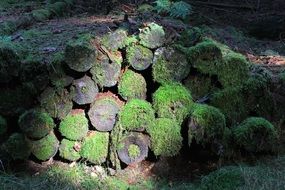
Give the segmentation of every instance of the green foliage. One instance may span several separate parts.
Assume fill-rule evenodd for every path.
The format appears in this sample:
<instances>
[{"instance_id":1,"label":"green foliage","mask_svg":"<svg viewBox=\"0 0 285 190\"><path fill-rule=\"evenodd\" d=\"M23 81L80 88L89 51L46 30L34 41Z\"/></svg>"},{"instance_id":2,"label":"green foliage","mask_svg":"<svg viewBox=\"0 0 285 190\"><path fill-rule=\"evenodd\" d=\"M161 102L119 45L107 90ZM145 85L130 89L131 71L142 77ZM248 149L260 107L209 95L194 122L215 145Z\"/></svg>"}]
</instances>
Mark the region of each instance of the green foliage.
<instances>
[{"instance_id":1,"label":"green foliage","mask_svg":"<svg viewBox=\"0 0 285 190\"><path fill-rule=\"evenodd\" d=\"M32 110L27 111L20 116L18 122L19 125L21 130L29 137L35 139L39 139L47 135L55 126L53 119L50 117L48 113L32 109Z\"/></svg>"},{"instance_id":2,"label":"green foliage","mask_svg":"<svg viewBox=\"0 0 285 190\"><path fill-rule=\"evenodd\" d=\"M176 119L179 124L181 124L188 115L193 105L193 103L191 95L189 91L183 86L179 83L171 83L160 86L158 89L153 95L153 106L159 117L167 118Z\"/></svg>"},{"instance_id":3,"label":"green foliage","mask_svg":"<svg viewBox=\"0 0 285 190\"><path fill-rule=\"evenodd\" d=\"M128 71L124 72L118 84L118 90L123 99L128 100L136 98L141 99L145 99L146 97L146 90L147 92L146 86L146 82L143 76L142 75L130 70L126 70Z\"/></svg>"},{"instance_id":4,"label":"green foliage","mask_svg":"<svg viewBox=\"0 0 285 190\"><path fill-rule=\"evenodd\" d=\"M65 117L61 122L59 128L60 133L65 137L70 140L80 140L86 136L88 131L88 120L85 116L84 110L74 110L74 111Z\"/></svg>"},{"instance_id":5,"label":"green foliage","mask_svg":"<svg viewBox=\"0 0 285 190\"><path fill-rule=\"evenodd\" d=\"M226 120L224 114L221 113L220 110L214 107L206 105L207 104L195 104L195 106L193 106L193 111L191 115L191 119L192 123L189 127L188 136L188 140L189 146L193 140L191 139L195 139L197 143L204 144L213 142L215 140L222 140L226 126Z\"/></svg>"},{"instance_id":6,"label":"green foliage","mask_svg":"<svg viewBox=\"0 0 285 190\"><path fill-rule=\"evenodd\" d=\"M134 144L131 144L128 148L128 154L130 158L135 159L140 155L140 147Z\"/></svg>"},{"instance_id":7,"label":"green foliage","mask_svg":"<svg viewBox=\"0 0 285 190\"><path fill-rule=\"evenodd\" d=\"M168 13L170 9L171 3L169 0L158 0L156 1L155 2L155 9L156 9L158 13Z\"/></svg>"},{"instance_id":8,"label":"green foliage","mask_svg":"<svg viewBox=\"0 0 285 190\"><path fill-rule=\"evenodd\" d=\"M31 148L30 145L24 135L19 133L13 133L9 138L3 145L4 150L7 151L10 156L15 160L20 159L20 160L27 159L29 156L31 152Z\"/></svg>"},{"instance_id":9,"label":"green foliage","mask_svg":"<svg viewBox=\"0 0 285 190\"><path fill-rule=\"evenodd\" d=\"M144 100L137 99L133 99L129 101L128 101L124 107L122 109L119 114L119 117L120 123L123 128L123 129L130 130L136 130L145 129L151 126L152 125L155 118L155 113L150 103Z\"/></svg>"},{"instance_id":10,"label":"green foliage","mask_svg":"<svg viewBox=\"0 0 285 190\"><path fill-rule=\"evenodd\" d=\"M181 129L180 125L176 122L176 120L165 118L159 118L155 120L154 125L148 128L148 133L150 134L151 140L151 148L155 155L158 156L160 155L165 156L174 156L178 154L182 146L182 137L180 133Z\"/></svg>"},{"instance_id":11,"label":"green foliage","mask_svg":"<svg viewBox=\"0 0 285 190\"><path fill-rule=\"evenodd\" d=\"M106 161L107 156L108 152L109 140L109 133L105 132L97 132L93 131L95 132L91 132L88 136L84 138L82 145L82 147L80 151L80 155L92 163L97 164L101 164Z\"/></svg>"},{"instance_id":12,"label":"green foliage","mask_svg":"<svg viewBox=\"0 0 285 190\"><path fill-rule=\"evenodd\" d=\"M165 32L162 26L159 25L155 23L149 23L145 28L141 29L139 34L140 44L148 48L152 49L160 47L164 44L165 40Z\"/></svg>"},{"instance_id":13,"label":"green foliage","mask_svg":"<svg viewBox=\"0 0 285 190\"><path fill-rule=\"evenodd\" d=\"M152 6L148 4L143 4L139 6L137 10L139 13L148 13L154 11L155 8Z\"/></svg>"},{"instance_id":14,"label":"green foliage","mask_svg":"<svg viewBox=\"0 0 285 190\"><path fill-rule=\"evenodd\" d=\"M263 118L259 117L250 117L245 120L238 126L233 129L234 138L237 145L249 152L254 152L273 151L275 147L276 149L276 145L278 138L278 133L276 129L270 122Z\"/></svg>"},{"instance_id":15,"label":"green foliage","mask_svg":"<svg viewBox=\"0 0 285 190\"><path fill-rule=\"evenodd\" d=\"M192 6L189 4L183 1L177 1L179 2L174 2L171 6L169 12L170 16L176 18L180 18L184 19L191 14L192 10Z\"/></svg>"},{"instance_id":16,"label":"green foliage","mask_svg":"<svg viewBox=\"0 0 285 190\"><path fill-rule=\"evenodd\" d=\"M59 145L59 142L53 132L52 132L40 140L32 141L31 140L32 150L32 154L38 159L42 161L45 161L53 157L57 153Z\"/></svg>"},{"instance_id":17,"label":"green foliage","mask_svg":"<svg viewBox=\"0 0 285 190\"><path fill-rule=\"evenodd\" d=\"M71 161L75 161L79 159L80 159L79 148L81 146L80 142L67 140L68 139L63 139L59 147L59 153L60 157L61 157L67 160ZM79 147L77 147L78 145Z\"/></svg>"},{"instance_id":18,"label":"green foliage","mask_svg":"<svg viewBox=\"0 0 285 190\"><path fill-rule=\"evenodd\" d=\"M4 135L7 131L8 129L7 123L6 119L2 116L0 114L0 136Z\"/></svg>"}]
</instances>

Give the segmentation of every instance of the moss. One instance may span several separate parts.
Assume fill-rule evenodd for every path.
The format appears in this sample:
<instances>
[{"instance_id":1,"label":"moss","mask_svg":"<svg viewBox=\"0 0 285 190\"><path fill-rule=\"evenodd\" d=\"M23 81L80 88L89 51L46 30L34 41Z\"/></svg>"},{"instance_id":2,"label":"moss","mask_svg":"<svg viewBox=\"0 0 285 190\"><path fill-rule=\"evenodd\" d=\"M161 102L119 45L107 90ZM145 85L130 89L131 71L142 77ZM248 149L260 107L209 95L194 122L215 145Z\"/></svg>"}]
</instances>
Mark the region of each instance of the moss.
<instances>
[{"instance_id":1,"label":"moss","mask_svg":"<svg viewBox=\"0 0 285 190\"><path fill-rule=\"evenodd\" d=\"M216 75L219 71L217 65L219 65L222 61L222 53L221 49L217 46L217 44L210 40L206 40L188 49L187 53L188 57L192 64L192 66L202 73L205 74Z\"/></svg>"},{"instance_id":2,"label":"moss","mask_svg":"<svg viewBox=\"0 0 285 190\"><path fill-rule=\"evenodd\" d=\"M32 13L32 17L37 21L43 21L47 20L51 17L52 13L52 12L46 9L39 9L37 10L33 10Z\"/></svg>"},{"instance_id":3,"label":"moss","mask_svg":"<svg viewBox=\"0 0 285 190\"><path fill-rule=\"evenodd\" d=\"M47 135L55 126L53 119L50 117L48 113L32 109L32 110L27 111L21 115L18 121L20 128L29 138L38 139L39 139Z\"/></svg>"},{"instance_id":4,"label":"moss","mask_svg":"<svg viewBox=\"0 0 285 190\"><path fill-rule=\"evenodd\" d=\"M243 121L240 125L233 129L234 138L237 145L249 152L254 152L273 151L276 145L278 137L278 134L276 129L270 122L263 118L259 117L250 117Z\"/></svg>"},{"instance_id":5,"label":"moss","mask_svg":"<svg viewBox=\"0 0 285 190\"><path fill-rule=\"evenodd\" d=\"M126 57L128 62L134 69L139 70L144 70L148 68L152 63L153 58L153 54L151 50L140 45L131 45L133 46L129 46L126 51Z\"/></svg>"},{"instance_id":6,"label":"moss","mask_svg":"<svg viewBox=\"0 0 285 190\"><path fill-rule=\"evenodd\" d=\"M189 113L192 107L193 103L191 95L189 91L183 86L179 83L169 83L171 84L166 84L158 88L158 89L153 95L153 106L158 115L158 117L162 117L176 119L179 124L181 124L187 116Z\"/></svg>"},{"instance_id":7,"label":"moss","mask_svg":"<svg viewBox=\"0 0 285 190\"><path fill-rule=\"evenodd\" d=\"M223 62L220 62L220 63L217 68L218 70L218 79L223 86L223 87L227 87L240 86L249 78L249 64L246 60L246 59L243 55L236 53L232 52L227 54L227 55L223 57Z\"/></svg>"},{"instance_id":8,"label":"moss","mask_svg":"<svg viewBox=\"0 0 285 190\"><path fill-rule=\"evenodd\" d=\"M128 70L125 72L124 72L119 82L118 87L119 94L121 95L123 99L128 100L135 98L142 99L146 99L146 93L147 89L146 86L146 82L144 78L141 74L135 73L134 71Z\"/></svg>"},{"instance_id":9,"label":"moss","mask_svg":"<svg viewBox=\"0 0 285 190\"><path fill-rule=\"evenodd\" d=\"M126 130L143 130L151 126L152 125L155 118L155 113L153 109L151 104L146 101L138 99L133 99L127 102L127 103L120 112L119 114L119 118L121 126Z\"/></svg>"},{"instance_id":10,"label":"moss","mask_svg":"<svg viewBox=\"0 0 285 190\"><path fill-rule=\"evenodd\" d=\"M206 105L207 104L196 104L193 109L193 111L191 114L191 123L189 127L188 136L188 140L189 146L194 138L195 139L197 143L202 144L210 143L215 141L216 140L222 140L225 128L226 128L226 120L224 114L221 113L220 110L214 107Z\"/></svg>"},{"instance_id":11,"label":"moss","mask_svg":"<svg viewBox=\"0 0 285 190\"><path fill-rule=\"evenodd\" d=\"M0 136L4 135L7 131L8 129L7 122L5 118L0 115Z\"/></svg>"},{"instance_id":12,"label":"moss","mask_svg":"<svg viewBox=\"0 0 285 190\"><path fill-rule=\"evenodd\" d=\"M127 35L128 35L127 31L123 29L118 29L113 32L104 36L101 41L102 41L102 44L108 49L115 51L119 49L124 48L126 44Z\"/></svg>"},{"instance_id":13,"label":"moss","mask_svg":"<svg viewBox=\"0 0 285 190\"><path fill-rule=\"evenodd\" d=\"M152 74L154 81L155 81L162 84L164 83L171 82L180 82L185 78L186 78L190 71L190 65L187 60L185 55L178 51L172 47L168 47L166 48L160 48L155 51L155 54L153 62L153 67Z\"/></svg>"},{"instance_id":14,"label":"moss","mask_svg":"<svg viewBox=\"0 0 285 190\"><path fill-rule=\"evenodd\" d=\"M30 146L24 135L19 133L13 133L5 143L3 144L4 148L8 153L14 160L21 159L21 160L26 159L28 158L31 152Z\"/></svg>"},{"instance_id":15,"label":"moss","mask_svg":"<svg viewBox=\"0 0 285 190\"><path fill-rule=\"evenodd\" d=\"M139 34L140 44L148 48L154 49L155 48L161 47L164 44L165 40L165 33L163 27L155 23L149 23L145 28L141 29Z\"/></svg>"},{"instance_id":16,"label":"moss","mask_svg":"<svg viewBox=\"0 0 285 190\"><path fill-rule=\"evenodd\" d=\"M181 34L181 38L179 39L178 43L185 47L190 47L196 45L197 43L202 41L202 30L200 28L196 27L191 27L191 28L186 30Z\"/></svg>"},{"instance_id":17,"label":"moss","mask_svg":"<svg viewBox=\"0 0 285 190\"><path fill-rule=\"evenodd\" d=\"M64 118L61 122L59 128L60 133L66 138L70 140L80 140L86 136L88 131L88 120L85 116L84 110L74 110Z\"/></svg>"},{"instance_id":18,"label":"moss","mask_svg":"<svg viewBox=\"0 0 285 190\"><path fill-rule=\"evenodd\" d=\"M151 142L151 148L155 155L157 156L161 155L162 156L174 156L178 154L182 146L182 137L180 133L181 129L179 125L175 120L166 118L159 118L155 120L154 125L148 128L148 133L150 134Z\"/></svg>"},{"instance_id":19,"label":"moss","mask_svg":"<svg viewBox=\"0 0 285 190\"><path fill-rule=\"evenodd\" d=\"M81 35L75 40L69 41L65 49L65 61L70 68L76 71L81 72L85 72L89 70L96 62L96 58L97 52L92 42L93 38L91 35L84 34L86 35Z\"/></svg>"},{"instance_id":20,"label":"moss","mask_svg":"<svg viewBox=\"0 0 285 190\"><path fill-rule=\"evenodd\" d=\"M81 144L79 143L81 142L66 140L68 139L63 139L59 147L59 153L60 157L61 157L67 160L72 161L77 161L81 157L79 153Z\"/></svg>"},{"instance_id":21,"label":"moss","mask_svg":"<svg viewBox=\"0 0 285 190\"><path fill-rule=\"evenodd\" d=\"M52 132L40 140L32 141L31 140L32 148L32 154L38 159L42 161L45 161L53 157L54 157L58 150L59 144L59 142L53 132Z\"/></svg>"},{"instance_id":22,"label":"moss","mask_svg":"<svg viewBox=\"0 0 285 190\"><path fill-rule=\"evenodd\" d=\"M132 35L128 36L125 40L125 43L126 47L138 44L138 42L139 40L137 35Z\"/></svg>"},{"instance_id":23,"label":"moss","mask_svg":"<svg viewBox=\"0 0 285 190\"><path fill-rule=\"evenodd\" d=\"M129 157L132 157L130 158L134 159L140 155L140 149L138 145L131 144L128 149L128 153Z\"/></svg>"},{"instance_id":24,"label":"moss","mask_svg":"<svg viewBox=\"0 0 285 190\"><path fill-rule=\"evenodd\" d=\"M139 13L147 13L151 12L155 10L155 8L149 4L143 4L139 6L137 10Z\"/></svg>"},{"instance_id":25,"label":"moss","mask_svg":"<svg viewBox=\"0 0 285 190\"><path fill-rule=\"evenodd\" d=\"M108 152L109 140L109 133L103 132L97 132L93 131L84 139L81 150L80 151L81 156L86 159L92 163L97 164L101 164L106 161L107 156Z\"/></svg>"}]
</instances>

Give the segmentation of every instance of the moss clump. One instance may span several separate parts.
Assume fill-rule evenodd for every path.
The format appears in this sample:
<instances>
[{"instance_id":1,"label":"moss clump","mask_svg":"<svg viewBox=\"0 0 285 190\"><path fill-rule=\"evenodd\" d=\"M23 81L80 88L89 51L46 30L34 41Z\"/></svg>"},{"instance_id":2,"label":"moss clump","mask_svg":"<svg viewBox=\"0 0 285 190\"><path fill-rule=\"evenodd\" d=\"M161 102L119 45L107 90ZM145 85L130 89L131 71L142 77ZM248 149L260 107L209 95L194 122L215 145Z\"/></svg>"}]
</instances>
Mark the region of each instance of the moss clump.
<instances>
[{"instance_id":1,"label":"moss clump","mask_svg":"<svg viewBox=\"0 0 285 190\"><path fill-rule=\"evenodd\" d=\"M191 115L191 122L189 126L188 136L188 140L189 146L194 138L195 139L197 143L202 144L210 143L214 141L215 140L222 140L224 132L226 125L226 120L224 114L221 113L220 110L214 107L202 104L196 104L193 109L193 111Z\"/></svg>"},{"instance_id":2,"label":"moss clump","mask_svg":"<svg viewBox=\"0 0 285 190\"><path fill-rule=\"evenodd\" d=\"M95 164L101 164L106 161L107 156L108 152L109 140L109 133L103 132L97 132L93 131L84 139L81 150L80 149L80 154L82 157Z\"/></svg>"},{"instance_id":3,"label":"moss clump","mask_svg":"<svg viewBox=\"0 0 285 190\"><path fill-rule=\"evenodd\" d=\"M164 44L165 40L165 33L163 27L155 23L150 23L144 28L140 30L139 38L140 40L140 44L148 48L154 49L155 48L161 47Z\"/></svg>"},{"instance_id":4,"label":"moss clump","mask_svg":"<svg viewBox=\"0 0 285 190\"><path fill-rule=\"evenodd\" d=\"M88 131L88 120L85 116L84 110L74 110L64 118L61 122L59 128L60 133L66 138L70 140L80 140L86 136Z\"/></svg>"},{"instance_id":5,"label":"moss clump","mask_svg":"<svg viewBox=\"0 0 285 190\"><path fill-rule=\"evenodd\" d=\"M0 115L0 136L4 135L7 131L8 129L7 122L5 118Z\"/></svg>"},{"instance_id":6,"label":"moss clump","mask_svg":"<svg viewBox=\"0 0 285 190\"><path fill-rule=\"evenodd\" d=\"M163 48L156 49L153 62L153 67L152 74L154 81L160 83L175 82L179 82L185 78L186 78L190 71L190 65L187 60L185 55L171 47Z\"/></svg>"},{"instance_id":7,"label":"moss clump","mask_svg":"<svg viewBox=\"0 0 285 190\"><path fill-rule=\"evenodd\" d=\"M6 150L11 157L15 160L20 159L27 159L29 156L31 152L31 148L30 145L27 140L23 134L15 133L14 132L4 144L3 143L4 150Z\"/></svg>"},{"instance_id":8,"label":"moss clump","mask_svg":"<svg viewBox=\"0 0 285 190\"><path fill-rule=\"evenodd\" d=\"M140 154L140 149L138 145L131 144L128 148L128 153L129 157L131 157L133 159L137 158Z\"/></svg>"},{"instance_id":9,"label":"moss clump","mask_svg":"<svg viewBox=\"0 0 285 190\"><path fill-rule=\"evenodd\" d=\"M39 139L47 135L55 126L53 119L50 117L48 113L32 109L32 110L27 111L21 115L18 121L20 128L29 138L38 139Z\"/></svg>"},{"instance_id":10,"label":"moss clump","mask_svg":"<svg viewBox=\"0 0 285 190\"><path fill-rule=\"evenodd\" d=\"M183 86L179 83L170 83L162 86L158 88L158 89L153 95L153 106L159 117L176 119L179 124L181 124L187 116L189 113L192 107L193 103L191 95L189 91Z\"/></svg>"},{"instance_id":11,"label":"moss clump","mask_svg":"<svg viewBox=\"0 0 285 190\"><path fill-rule=\"evenodd\" d=\"M59 142L53 132L52 132L40 140L35 141L31 141L32 147L32 154L38 159L42 161L48 160L49 159L53 157L57 153L59 145Z\"/></svg>"},{"instance_id":12,"label":"moss clump","mask_svg":"<svg viewBox=\"0 0 285 190\"><path fill-rule=\"evenodd\" d=\"M119 82L118 87L119 94L121 95L123 99L128 100L136 98L141 99L146 99L146 93L147 89L146 86L146 82L143 76L130 70L126 70L128 71L124 72Z\"/></svg>"},{"instance_id":13,"label":"moss clump","mask_svg":"<svg viewBox=\"0 0 285 190\"><path fill-rule=\"evenodd\" d=\"M134 46L129 46L126 51L126 57L129 64L136 70L144 70L148 68L152 63L153 58L153 54L151 50L140 45L132 45Z\"/></svg>"},{"instance_id":14,"label":"moss clump","mask_svg":"<svg viewBox=\"0 0 285 190\"><path fill-rule=\"evenodd\" d=\"M234 138L237 145L249 152L254 152L273 151L274 147L276 146L278 135L276 128L268 121L266 119L259 117L250 117L243 121L240 125L233 129Z\"/></svg>"},{"instance_id":15,"label":"moss clump","mask_svg":"<svg viewBox=\"0 0 285 190\"><path fill-rule=\"evenodd\" d=\"M218 66L218 71L217 76L218 74L218 79L223 86L224 87L241 86L249 77L249 64L244 56L240 54L232 52L229 53L223 57L223 62L221 62Z\"/></svg>"},{"instance_id":16,"label":"moss clump","mask_svg":"<svg viewBox=\"0 0 285 190\"><path fill-rule=\"evenodd\" d=\"M119 118L121 126L126 130L143 130L149 127L153 124L155 117L155 113L151 105L151 104L144 100L137 99L133 99L127 102L127 103L120 112L119 114Z\"/></svg>"},{"instance_id":17,"label":"moss clump","mask_svg":"<svg viewBox=\"0 0 285 190\"><path fill-rule=\"evenodd\" d=\"M186 47L190 47L195 45L199 42L202 41L202 37L203 37L202 33L203 33L201 29L197 27L192 27L189 29L185 30L182 34L180 40L179 38L179 42L182 46Z\"/></svg>"},{"instance_id":18,"label":"moss clump","mask_svg":"<svg viewBox=\"0 0 285 190\"><path fill-rule=\"evenodd\" d=\"M117 50L125 47L127 38L128 38L127 36L128 34L126 30L122 29L118 29L113 32L109 33L111 34L105 35L102 39L102 44L107 48L113 51L115 51Z\"/></svg>"},{"instance_id":19,"label":"moss clump","mask_svg":"<svg viewBox=\"0 0 285 190\"><path fill-rule=\"evenodd\" d=\"M95 47L93 46L92 41L92 36L88 35L83 35L78 37L78 39L69 42L66 47L65 50L65 61L70 68L76 71L81 72L85 72L89 70L96 62L96 56L97 52Z\"/></svg>"},{"instance_id":20,"label":"moss clump","mask_svg":"<svg viewBox=\"0 0 285 190\"><path fill-rule=\"evenodd\" d=\"M150 134L151 142L151 148L155 155L158 156L160 155L165 156L174 156L178 154L182 146L182 137L180 133L181 129L180 125L174 120L173 119L163 118L159 118L155 120L154 125L148 128L148 133Z\"/></svg>"},{"instance_id":21,"label":"moss clump","mask_svg":"<svg viewBox=\"0 0 285 190\"><path fill-rule=\"evenodd\" d=\"M79 159L81 157L79 153L81 144L80 143L76 141L72 141L65 139L63 139L59 147L59 155L63 158L70 161L75 161Z\"/></svg>"}]
</instances>

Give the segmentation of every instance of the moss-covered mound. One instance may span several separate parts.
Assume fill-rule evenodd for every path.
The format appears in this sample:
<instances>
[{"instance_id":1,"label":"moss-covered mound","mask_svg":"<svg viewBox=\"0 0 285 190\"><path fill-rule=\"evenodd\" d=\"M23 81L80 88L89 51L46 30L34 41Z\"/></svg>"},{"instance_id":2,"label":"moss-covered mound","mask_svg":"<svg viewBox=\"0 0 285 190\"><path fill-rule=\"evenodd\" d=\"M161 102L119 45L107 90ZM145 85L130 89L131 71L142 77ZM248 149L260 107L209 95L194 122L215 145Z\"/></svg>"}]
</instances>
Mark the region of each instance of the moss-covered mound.
<instances>
[{"instance_id":1,"label":"moss-covered mound","mask_svg":"<svg viewBox=\"0 0 285 190\"><path fill-rule=\"evenodd\" d=\"M182 146L182 137L180 133L181 129L180 125L174 120L173 119L163 118L159 118L155 120L154 125L148 128L148 132L150 135L151 144L151 148L155 155L157 156L161 155L162 156L174 156L178 154Z\"/></svg>"},{"instance_id":2,"label":"moss-covered mound","mask_svg":"<svg viewBox=\"0 0 285 190\"><path fill-rule=\"evenodd\" d=\"M80 140L86 136L88 131L88 119L86 118L84 110L82 110L76 109L78 110L74 110L63 119L60 124L59 129L60 133L66 138L70 140Z\"/></svg>"},{"instance_id":3,"label":"moss-covered mound","mask_svg":"<svg viewBox=\"0 0 285 190\"><path fill-rule=\"evenodd\" d=\"M92 37L88 35L83 35L79 37L78 38L78 39L71 41L68 43L65 49L65 61L70 68L76 71L81 72L85 72L89 70L96 62L96 57L97 51L92 42Z\"/></svg>"},{"instance_id":4,"label":"moss-covered mound","mask_svg":"<svg viewBox=\"0 0 285 190\"><path fill-rule=\"evenodd\" d=\"M140 40L140 44L148 48L154 49L155 48L161 47L165 42L165 33L163 27L155 23L150 23L144 28L140 30L139 38Z\"/></svg>"},{"instance_id":5,"label":"moss-covered mound","mask_svg":"<svg viewBox=\"0 0 285 190\"><path fill-rule=\"evenodd\" d=\"M10 156L15 160L20 159L20 160L27 159L31 153L31 148L29 143L23 134L17 133L13 133L9 138L3 145L5 151L7 151Z\"/></svg>"},{"instance_id":6,"label":"moss-covered mound","mask_svg":"<svg viewBox=\"0 0 285 190\"><path fill-rule=\"evenodd\" d=\"M86 137L85 137L84 141L83 141L81 150L80 151L80 155L92 163L97 164L101 164L106 161L107 155L108 155L109 137L109 133L105 132L97 132L93 131Z\"/></svg>"},{"instance_id":7,"label":"moss-covered mound","mask_svg":"<svg viewBox=\"0 0 285 190\"><path fill-rule=\"evenodd\" d=\"M5 118L0 115L0 136L4 135L7 131L8 129L7 122Z\"/></svg>"},{"instance_id":8,"label":"moss-covered mound","mask_svg":"<svg viewBox=\"0 0 285 190\"><path fill-rule=\"evenodd\" d=\"M224 132L226 125L226 120L224 114L221 113L220 110L214 107L206 105L207 104L195 104L195 105L191 114L191 122L189 126L188 135L188 140L189 146L194 138L195 139L197 143L204 144L213 142L215 140L222 140Z\"/></svg>"},{"instance_id":9,"label":"moss-covered mound","mask_svg":"<svg viewBox=\"0 0 285 190\"><path fill-rule=\"evenodd\" d=\"M32 141L31 140L32 150L32 154L38 159L42 161L45 161L53 157L54 157L58 150L59 144L59 142L53 132L52 132L40 140Z\"/></svg>"},{"instance_id":10,"label":"moss-covered mound","mask_svg":"<svg viewBox=\"0 0 285 190\"><path fill-rule=\"evenodd\" d=\"M55 126L53 119L50 117L48 113L32 109L32 110L27 111L21 115L18 121L20 128L29 138L35 139L39 139L45 136L51 131L52 131Z\"/></svg>"},{"instance_id":11,"label":"moss-covered mound","mask_svg":"<svg viewBox=\"0 0 285 190\"><path fill-rule=\"evenodd\" d=\"M143 130L149 127L153 124L155 117L155 113L150 103L144 100L137 99L133 99L129 101L128 101L119 114L119 120L122 127L126 130Z\"/></svg>"},{"instance_id":12,"label":"moss-covered mound","mask_svg":"<svg viewBox=\"0 0 285 190\"><path fill-rule=\"evenodd\" d=\"M66 117L66 116L72 109L73 104L72 103L72 99L71 95L66 89L60 88L56 89L49 87L48 88L44 90L41 94L39 98L39 101L41 106L51 117L56 118L62 119Z\"/></svg>"},{"instance_id":13,"label":"moss-covered mound","mask_svg":"<svg viewBox=\"0 0 285 190\"><path fill-rule=\"evenodd\" d=\"M103 46L104 46L108 49L112 51L114 51L122 48L125 47L128 33L127 32L125 29L118 29L113 32L104 36L101 41Z\"/></svg>"},{"instance_id":14,"label":"moss-covered mound","mask_svg":"<svg viewBox=\"0 0 285 190\"><path fill-rule=\"evenodd\" d=\"M183 86L179 83L170 83L162 86L158 88L158 89L153 95L153 106L158 115L158 117L176 119L179 124L181 124L189 113L192 107L193 103L191 95L189 91Z\"/></svg>"},{"instance_id":15,"label":"moss-covered mound","mask_svg":"<svg viewBox=\"0 0 285 190\"><path fill-rule=\"evenodd\" d=\"M127 70L127 71L123 73L119 82L118 87L119 94L121 95L123 99L128 100L136 98L141 99L146 99L146 94L147 90L146 86L146 82L143 76L130 70Z\"/></svg>"},{"instance_id":16,"label":"moss-covered mound","mask_svg":"<svg viewBox=\"0 0 285 190\"><path fill-rule=\"evenodd\" d=\"M163 47L163 48L156 49L154 57L152 74L153 76L153 80L159 83L176 82L180 82L185 78L186 78L190 71L190 65L187 60L186 56L177 50L172 47L166 47L168 48Z\"/></svg>"},{"instance_id":17,"label":"moss-covered mound","mask_svg":"<svg viewBox=\"0 0 285 190\"><path fill-rule=\"evenodd\" d=\"M152 63L153 59L153 54L151 50L140 45L132 45L134 46L129 46L126 51L126 57L129 64L136 70L144 70L148 68Z\"/></svg>"},{"instance_id":18,"label":"moss-covered mound","mask_svg":"<svg viewBox=\"0 0 285 190\"><path fill-rule=\"evenodd\" d=\"M88 110L88 115L92 125L93 126L98 130L101 131L111 131L114 127L117 120L117 115L119 112L121 108L124 103L121 101L119 99L116 95L110 92L106 92L108 93L100 93L96 96L95 100L91 105L89 112Z\"/></svg>"},{"instance_id":19,"label":"moss-covered mound","mask_svg":"<svg viewBox=\"0 0 285 190\"><path fill-rule=\"evenodd\" d=\"M237 145L249 152L254 152L273 151L276 146L278 135L276 128L268 121L266 119L258 117L250 117L243 121L240 125L233 129L234 138Z\"/></svg>"},{"instance_id":20,"label":"moss-covered mound","mask_svg":"<svg viewBox=\"0 0 285 190\"><path fill-rule=\"evenodd\" d=\"M73 84L71 88L71 93L73 97L73 101L80 105L89 104L93 102L99 90L98 87L94 81L88 76L85 76L81 78L73 81Z\"/></svg>"},{"instance_id":21,"label":"moss-covered mound","mask_svg":"<svg viewBox=\"0 0 285 190\"><path fill-rule=\"evenodd\" d=\"M60 144L59 149L59 153L60 157L61 157L67 160L72 161L77 161L81 157L79 153L81 145L81 143L76 141L72 141L65 139L63 139Z\"/></svg>"}]
</instances>

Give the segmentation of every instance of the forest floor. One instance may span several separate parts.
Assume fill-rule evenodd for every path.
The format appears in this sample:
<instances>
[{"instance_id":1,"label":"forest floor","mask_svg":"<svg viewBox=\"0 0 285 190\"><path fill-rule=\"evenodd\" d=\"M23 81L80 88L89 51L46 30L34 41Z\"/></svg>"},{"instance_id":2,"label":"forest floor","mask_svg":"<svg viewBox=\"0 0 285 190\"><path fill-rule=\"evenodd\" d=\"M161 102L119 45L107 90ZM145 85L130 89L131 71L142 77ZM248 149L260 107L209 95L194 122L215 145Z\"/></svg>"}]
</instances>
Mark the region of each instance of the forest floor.
<instances>
[{"instance_id":1,"label":"forest floor","mask_svg":"<svg viewBox=\"0 0 285 190\"><path fill-rule=\"evenodd\" d=\"M177 158L170 160L164 160L154 163L146 161L138 165L127 167L124 172L115 177L108 177L106 172L92 166L85 166L81 164L65 164L58 161L51 165L46 163L42 165L30 162L21 164L16 173L2 172L0 176L0 189L99 189L200 189L205 189L209 186L222 185L229 189L234 186L238 189L285 189L285 157L278 158L268 157L262 158L252 166L233 164L234 166L223 166L214 173L208 173L220 167L220 159L198 161L199 158L194 159L190 168L184 166L191 164ZM243 54L253 63L260 64L277 74L285 68L285 40L256 39L255 37L247 35L237 27L228 25L224 26L208 18L193 17L188 23L162 17L156 14L140 14L133 5L123 5L106 15L95 15L81 11L77 12L71 12L71 16L46 20L21 28L8 35L0 35L0 42L11 42L22 47L26 53L26 61L36 60L44 64L51 64L55 56L63 52L67 42L81 33L92 33L101 36L123 25L125 13L129 14L129 27L136 28L146 22L156 21L166 28L169 42L174 39L181 29L198 25L204 30L205 34ZM24 14L43 7L41 3L30 1L14 4L10 4L0 1L0 24L8 20L19 20ZM224 180L228 176L231 182ZM157 168L164 169L158 173Z\"/></svg>"}]
</instances>

